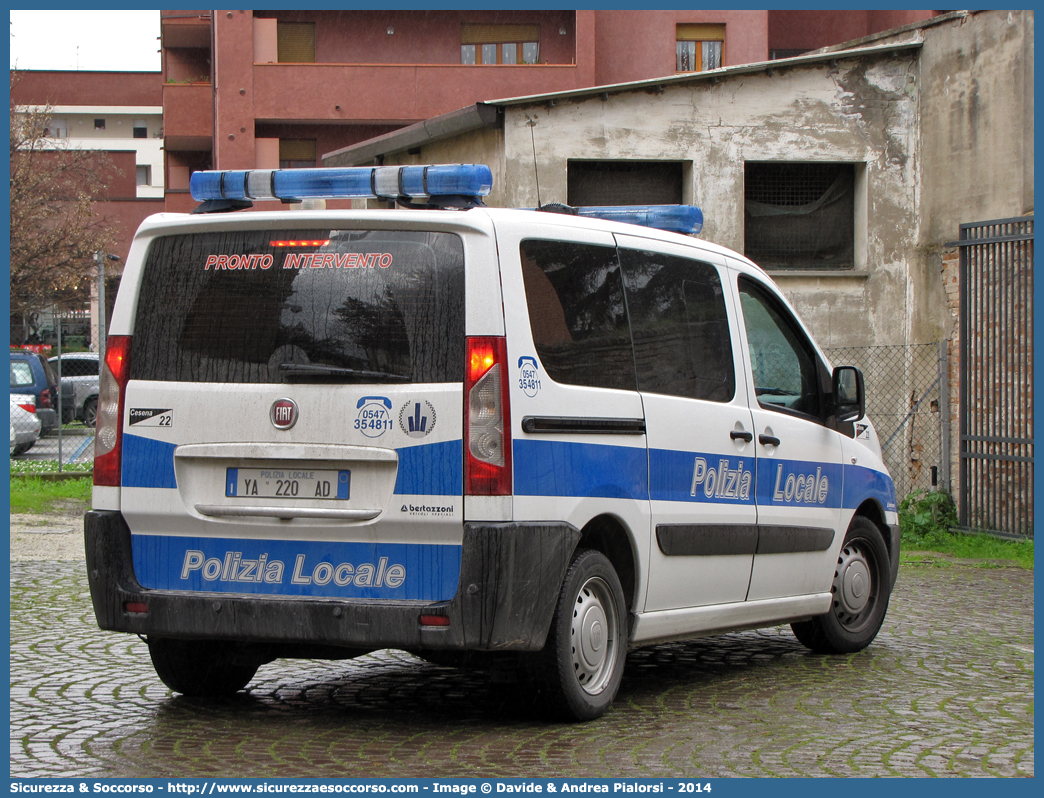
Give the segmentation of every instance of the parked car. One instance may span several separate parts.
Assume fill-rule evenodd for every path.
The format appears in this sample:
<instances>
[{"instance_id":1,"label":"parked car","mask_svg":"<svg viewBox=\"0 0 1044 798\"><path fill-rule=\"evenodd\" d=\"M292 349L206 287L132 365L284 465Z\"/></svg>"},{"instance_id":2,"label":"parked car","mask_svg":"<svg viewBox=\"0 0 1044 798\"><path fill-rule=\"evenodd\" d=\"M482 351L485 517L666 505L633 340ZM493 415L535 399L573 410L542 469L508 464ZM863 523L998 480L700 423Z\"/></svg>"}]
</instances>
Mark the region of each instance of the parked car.
<instances>
[{"instance_id":1,"label":"parked car","mask_svg":"<svg viewBox=\"0 0 1044 798\"><path fill-rule=\"evenodd\" d=\"M67 383L73 385L74 393L72 416L90 427L95 426L99 381L99 358L97 353L91 352L65 353L64 355L50 358L48 362L57 373L60 359L61 368L60 372L63 385Z\"/></svg>"},{"instance_id":2,"label":"parked car","mask_svg":"<svg viewBox=\"0 0 1044 798\"><path fill-rule=\"evenodd\" d=\"M41 423L35 412L35 398L30 394L10 394L10 456L18 456L30 450L39 438L41 427Z\"/></svg>"},{"instance_id":3,"label":"parked car","mask_svg":"<svg viewBox=\"0 0 1044 798\"><path fill-rule=\"evenodd\" d=\"M36 414L42 425L41 436L58 427L58 381L57 376L46 359L37 353L19 350L10 352L11 372L11 394L30 394L34 397L36 405ZM71 383L62 387L62 403L63 421L71 421L73 411L74 389Z\"/></svg>"}]
</instances>

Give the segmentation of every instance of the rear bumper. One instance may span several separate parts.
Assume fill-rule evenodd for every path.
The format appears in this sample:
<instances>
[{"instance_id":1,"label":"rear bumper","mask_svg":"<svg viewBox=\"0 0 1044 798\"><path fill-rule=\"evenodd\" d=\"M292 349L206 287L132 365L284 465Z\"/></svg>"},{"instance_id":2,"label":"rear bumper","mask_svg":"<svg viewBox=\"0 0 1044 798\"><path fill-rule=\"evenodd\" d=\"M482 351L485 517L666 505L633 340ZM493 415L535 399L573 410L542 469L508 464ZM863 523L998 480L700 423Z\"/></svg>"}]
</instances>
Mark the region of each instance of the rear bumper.
<instances>
[{"instance_id":1,"label":"rear bumper","mask_svg":"<svg viewBox=\"0 0 1044 798\"><path fill-rule=\"evenodd\" d=\"M48 432L58 426L58 422L57 411L51 408L43 408L37 407L36 414L41 423L41 434Z\"/></svg>"},{"instance_id":2,"label":"rear bumper","mask_svg":"<svg viewBox=\"0 0 1044 798\"><path fill-rule=\"evenodd\" d=\"M539 650L543 647L564 575L581 534L569 524L509 523L465 523L460 575L456 596L448 602L395 602L255 596L142 589L134 573L130 530L119 511L90 511L85 517L85 544L88 575L95 614L101 629L165 637L215 639L316 648L379 649ZM420 626L421 614L447 616L448 626ZM147 613L126 612L127 602L147 604Z\"/></svg>"}]
</instances>

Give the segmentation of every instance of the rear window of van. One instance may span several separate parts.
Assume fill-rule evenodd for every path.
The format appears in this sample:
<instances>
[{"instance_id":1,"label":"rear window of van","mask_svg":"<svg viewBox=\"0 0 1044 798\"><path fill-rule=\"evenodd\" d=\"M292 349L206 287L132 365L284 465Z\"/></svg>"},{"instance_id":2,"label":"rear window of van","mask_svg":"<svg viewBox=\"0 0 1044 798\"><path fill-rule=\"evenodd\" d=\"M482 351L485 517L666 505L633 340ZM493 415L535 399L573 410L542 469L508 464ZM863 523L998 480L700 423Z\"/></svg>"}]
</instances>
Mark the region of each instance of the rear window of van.
<instances>
[{"instance_id":1,"label":"rear window of van","mask_svg":"<svg viewBox=\"0 0 1044 798\"><path fill-rule=\"evenodd\" d=\"M163 381L242 383L336 382L461 382L464 368L464 264L462 243L458 236L434 231L293 230L241 231L162 237L153 242L148 252L136 314L131 353L131 379Z\"/></svg>"}]
</instances>

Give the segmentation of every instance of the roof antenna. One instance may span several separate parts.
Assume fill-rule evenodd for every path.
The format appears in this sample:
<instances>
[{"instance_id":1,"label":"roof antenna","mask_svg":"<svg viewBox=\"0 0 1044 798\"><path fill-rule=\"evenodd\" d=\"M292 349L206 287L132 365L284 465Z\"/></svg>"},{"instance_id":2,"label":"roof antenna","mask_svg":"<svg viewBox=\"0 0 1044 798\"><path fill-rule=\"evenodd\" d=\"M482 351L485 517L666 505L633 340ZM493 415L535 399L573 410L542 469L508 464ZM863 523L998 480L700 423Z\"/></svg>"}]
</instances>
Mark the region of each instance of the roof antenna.
<instances>
[{"instance_id":1,"label":"roof antenna","mask_svg":"<svg viewBox=\"0 0 1044 798\"><path fill-rule=\"evenodd\" d=\"M531 130L531 137L534 161L534 170L536 183L537 199L537 207L541 207L539 183L539 179L535 146L535 136L533 130L537 123L535 120L527 116L527 124Z\"/></svg>"}]
</instances>

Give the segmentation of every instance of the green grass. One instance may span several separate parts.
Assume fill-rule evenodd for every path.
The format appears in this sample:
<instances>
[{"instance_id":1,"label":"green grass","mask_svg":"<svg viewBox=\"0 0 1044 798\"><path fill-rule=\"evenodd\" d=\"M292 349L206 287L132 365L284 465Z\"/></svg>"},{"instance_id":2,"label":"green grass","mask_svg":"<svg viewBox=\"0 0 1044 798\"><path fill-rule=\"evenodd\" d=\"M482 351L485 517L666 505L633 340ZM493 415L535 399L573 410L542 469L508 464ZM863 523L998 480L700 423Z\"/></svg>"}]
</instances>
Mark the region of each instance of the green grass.
<instances>
[{"instance_id":1,"label":"green grass","mask_svg":"<svg viewBox=\"0 0 1044 798\"><path fill-rule=\"evenodd\" d=\"M1030 540L1021 541L997 539L987 535L977 535L954 533L944 533L929 539L924 539L915 544L902 542L903 559L908 561L924 559L910 553L921 551L938 552L962 559L982 560L984 566L994 566L1002 564L996 561L1006 561L1023 568L1034 569L1034 542Z\"/></svg>"},{"instance_id":2,"label":"green grass","mask_svg":"<svg viewBox=\"0 0 1044 798\"><path fill-rule=\"evenodd\" d=\"M90 503L92 481L85 474L84 478L53 481L31 476L12 479L10 483L10 512L15 513L49 513L78 514L86 511Z\"/></svg>"}]
</instances>

